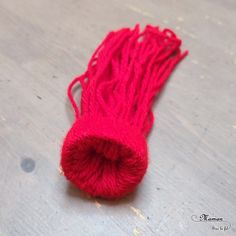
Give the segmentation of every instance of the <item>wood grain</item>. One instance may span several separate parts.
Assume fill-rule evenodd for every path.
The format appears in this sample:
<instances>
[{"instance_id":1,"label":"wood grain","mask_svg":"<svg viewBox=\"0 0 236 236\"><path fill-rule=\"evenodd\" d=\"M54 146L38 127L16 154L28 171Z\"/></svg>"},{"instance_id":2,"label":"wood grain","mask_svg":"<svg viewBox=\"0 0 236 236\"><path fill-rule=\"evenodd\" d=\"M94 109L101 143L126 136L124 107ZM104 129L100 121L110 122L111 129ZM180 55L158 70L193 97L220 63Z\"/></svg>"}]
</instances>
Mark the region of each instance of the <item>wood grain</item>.
<instances>
[{"instance_id":1,"label":"wood grain","mask_svg":"<svg viewBox=\"0 0 236 236\"><path fill-rule=\"evenodd\" d=\"M0 235L46 235L50 236L59 235L110 235L114 236L129 235L201 235L236 235L236 46L235 42L236 2L232 0L201 1L149 0L74 1L18 0L0 0L0 151ZM66 97L66 88L73 77L83 72L93 51L109 30L125 26L132 26L138 22L143 26L150 23L174 29L184 42L183 47L189 49L190 54L177 68L154 108L156 119L154 128L149 138L150 165L146 177L136 192L122 200L113 202L90 198L76 189L66 181L59 171L60 149L63 137L73 121L73 113ZM228 231L213 230L212 226L219 223L193 222L192 215L199 216L205 213L213 217L222 217L232 225Z\"/></svg>"}]
</instances>

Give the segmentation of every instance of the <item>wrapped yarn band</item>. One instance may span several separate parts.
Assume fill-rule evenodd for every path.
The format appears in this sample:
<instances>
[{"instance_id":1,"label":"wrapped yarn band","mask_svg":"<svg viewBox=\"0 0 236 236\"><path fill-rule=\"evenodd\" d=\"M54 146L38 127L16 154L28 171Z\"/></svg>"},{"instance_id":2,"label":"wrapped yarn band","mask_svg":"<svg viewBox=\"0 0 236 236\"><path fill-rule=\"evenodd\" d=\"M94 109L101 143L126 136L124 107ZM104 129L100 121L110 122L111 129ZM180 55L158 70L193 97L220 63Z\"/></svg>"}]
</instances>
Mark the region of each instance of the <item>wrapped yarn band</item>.
<instances>
[{"instance_id":1,"label":"wrapped yarn band","mask_svg":"<svg viewBox=\"0 0 236 236\"><path fill-rule=\"evenodd\" d=\"M102 196L108 198L115 198L123 196L134 189L145 173L147 166L147 148L145 138L134 127L105 118L84 117L76 121L69 132L65 140L62 151L62 158L61 162L65 176L77 186L91 195Z\"/></svg>"}]
</instances>

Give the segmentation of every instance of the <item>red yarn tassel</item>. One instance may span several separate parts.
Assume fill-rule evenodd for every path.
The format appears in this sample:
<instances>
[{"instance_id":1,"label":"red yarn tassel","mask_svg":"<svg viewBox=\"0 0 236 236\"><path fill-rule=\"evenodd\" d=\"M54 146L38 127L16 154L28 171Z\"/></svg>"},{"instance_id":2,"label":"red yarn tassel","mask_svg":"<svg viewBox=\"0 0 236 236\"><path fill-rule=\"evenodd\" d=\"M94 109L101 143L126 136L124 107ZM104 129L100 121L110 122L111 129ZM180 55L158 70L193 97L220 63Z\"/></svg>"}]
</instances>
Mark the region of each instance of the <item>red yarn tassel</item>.
<instances>
[{"instance_id":1,"label":"red yarn tassel","mask_svg":"<svg viewBox=\"0 0 236 236\"><path fill-rule=\"evenodd\" d=\"M110 32L94 53L88 65L86 72L72 81L68 88L68 95L74 109L76 118L75 122L65 138L62 150L61 164L65 177L81 189L93 196L97 196L109 199L119 198L133 191L146 172L148 159L146 138L153 124L154 119L152 110L152 106L155 98L159 93L177 63L187 55L187 51L182 53L180 49L181 42L171 30L167 29L162 30L149 24L141 33L138 25L133 29L126 28L116 31ZM82 89L80 111L72 94L72 87L80 81Z\"/></svg>"}]
</instances>

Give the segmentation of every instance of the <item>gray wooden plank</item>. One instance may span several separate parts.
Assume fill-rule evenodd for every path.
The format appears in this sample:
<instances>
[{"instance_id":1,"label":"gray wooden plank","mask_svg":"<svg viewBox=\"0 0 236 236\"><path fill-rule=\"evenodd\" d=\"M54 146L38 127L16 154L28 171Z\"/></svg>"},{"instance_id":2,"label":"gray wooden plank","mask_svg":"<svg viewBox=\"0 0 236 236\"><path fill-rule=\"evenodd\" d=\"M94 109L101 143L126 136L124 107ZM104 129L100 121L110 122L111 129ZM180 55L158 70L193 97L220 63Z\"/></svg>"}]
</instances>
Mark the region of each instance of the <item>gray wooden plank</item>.
<instances>
[{"instance_id":1,"label":"gray wooden plank","mask_svg":"<svg viewBox=\"0 0 236 236\"><path fill-rule=\"evenodd\" d=\"M214 1L204 0L200 2L183 0L136 1L132 0L122 1L72 1L0 0L0 148L1 152L0 179L0 235L163 235L236 235L236 123L235 119L236 111L236 89L235 74L236 70L235 17L236 1ZM172 75L169 82L154 108L156 122L148 140L150 155L150 165L144 180L136 192L122 200L111 202L99 199L92 199L69 184L59 172L60 148L64 136L73 121L73 113L66 97L66 87L74 76L83 72L92 52L109 30L125 26L132 26L139 21L142 26L149 23L172 28L183 39L184 47L190 50L190 54ZM199 216L203 213L222 218L231 223L231 228L224 232L212 230L212 224L192 222L191 215Z\"/></svg>"}]
</instances>

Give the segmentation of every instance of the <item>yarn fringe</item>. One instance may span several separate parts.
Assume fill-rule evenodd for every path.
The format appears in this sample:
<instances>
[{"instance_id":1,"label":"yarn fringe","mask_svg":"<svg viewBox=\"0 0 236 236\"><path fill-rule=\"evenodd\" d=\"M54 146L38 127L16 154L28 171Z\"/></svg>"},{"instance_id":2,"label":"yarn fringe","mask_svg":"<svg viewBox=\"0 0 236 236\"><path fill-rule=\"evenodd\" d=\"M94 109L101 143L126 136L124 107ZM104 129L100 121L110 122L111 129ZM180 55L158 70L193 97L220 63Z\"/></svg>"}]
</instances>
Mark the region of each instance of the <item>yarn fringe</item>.
<instances>
[{"instance_id":1,"label":"yarn fringe","mask_svg":"<svg viewBox=\"0 0 236 236\"><path fill-rule=\"evenodd\" d=\"M118 121L128 120L131 126L137 127L146 136L147 136L154 122L152 107L155 97L159 94L162 88L175 66L179 62L188 54L186 50L183 54L180 49L181 41L170 29L165 29L161 31L158 27L147 25L143 32L140 32L140 26L136 25L134 29L126 28L116 31L110 32L94 53L90 61L86 72L73 80L68 89L68 95L75 110L76 118L85 114L106 117L111 117ZM72 87L79 81L82 87L81 106L81 113L72 95Z\"/></svg>"}]
</instances>

